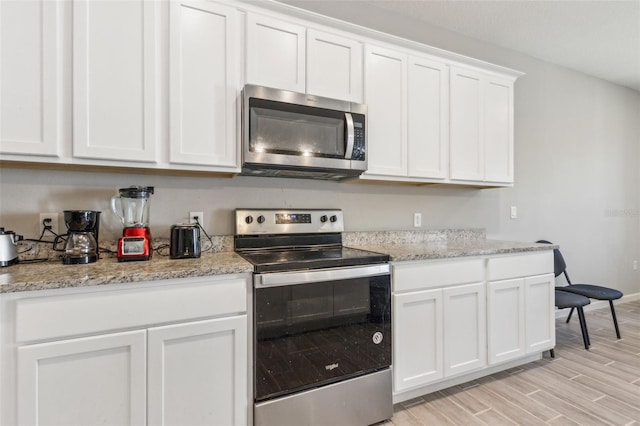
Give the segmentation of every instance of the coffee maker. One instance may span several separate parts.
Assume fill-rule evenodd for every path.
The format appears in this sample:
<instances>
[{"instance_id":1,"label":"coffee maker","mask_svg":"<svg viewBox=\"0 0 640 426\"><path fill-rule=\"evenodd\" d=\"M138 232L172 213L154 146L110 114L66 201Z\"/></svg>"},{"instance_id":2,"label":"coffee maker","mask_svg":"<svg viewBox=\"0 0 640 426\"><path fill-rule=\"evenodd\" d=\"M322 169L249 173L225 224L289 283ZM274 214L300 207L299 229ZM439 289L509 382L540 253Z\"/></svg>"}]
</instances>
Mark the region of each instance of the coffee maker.
<instances>
[{"instance_id":1,"label":"coffee maker","mask_svg":"<svg viewBox=\"0 0 640 426\"><path fill-rule=\"evenodd\" d=\"M133 186L119 189L119 196L116 196L111 199L111 208L115 215L120 219L124 226L122 237L118 240L117 251L117 255L118 261L126 261L149 260L152 256L152 239L149 224L149 209L150 197L154 192L154 187Z\"/></svg>"},{"instance_id":2,"label":"coffee maker","mask_svg":"<svg viewBox=\"0 0 640 426\"><path fill-rule=\"evenodd\" d=\"M96 262L99 257L99 249L98 245L100 218L101 212L97 211L83 210L67 210L63 212L64 214L64 220L68 231L67 234L56 237L53 244L55 249L59 250L57 246L60 240L65 240L64 250L63 248L64 253L61 257L63 264L84 264Z\"/></svg>"}]
</instances>

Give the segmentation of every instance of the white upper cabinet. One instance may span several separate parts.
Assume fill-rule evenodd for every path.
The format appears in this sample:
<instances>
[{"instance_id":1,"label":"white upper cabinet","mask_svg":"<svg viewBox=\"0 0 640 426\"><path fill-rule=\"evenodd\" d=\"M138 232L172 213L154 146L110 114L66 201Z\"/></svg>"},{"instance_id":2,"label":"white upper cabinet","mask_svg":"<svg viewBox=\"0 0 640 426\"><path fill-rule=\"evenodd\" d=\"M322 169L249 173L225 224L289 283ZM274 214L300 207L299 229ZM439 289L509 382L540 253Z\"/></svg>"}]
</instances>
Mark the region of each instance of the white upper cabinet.
<instances>
[{"instance_id":1,"label":"white upper cabinet","mask_svg":"<svg viewBox=\"0 0 640 426\"><path fill-rule=\"evenodd\" d=\"M58 157L64 124L64 88L62 37L62 1L15 1L0 1L0 153L48 156Z\"/></svg>"},{"instance_id":2,"label":"white upper cabinet","mask_svg":"<svg viewBox=\"0 0 640 426\"><path fill-rule=\"evenodd\" d=\"M515 180L513 162L514 156L514 136L513 124L514 120L513 93L513 82L508 80L496 78L488 78L485 84L485 117L484 155L485 163L485 181L511 183Z\"/></svg>"},{"instance_id":3,"label":"white upper cabinet","mask_svg":"<svg viewBox=\"0 0 640 426\"><path fill-rule=\"evenodd\" d=\"M240 170L239 128L239 92L246 83L368 105L366 154L369 168L360 179L490 186L511 186L514 179L514 82L520 73L459 55L298 11L287 14L287 6L254 3L199 0L4 0L0 4L0 160L66 164L94 165L236 173Z\"/></svg>"},{"instance_id":4,"label":"white upper cabinet","mask_svg":"<svg viewBox=\"0 0 640 426\"><path fill-rule=\"evenodd\" d=\"M406 176L407 172L406 102L407 84L407 56L401 53L380 47L367 45L365 49L365 102L368 107L367 125L368 125L367 141L368 169L367 174L397 176Z\"/></svg>"},{"instance_id":5,"label":"white upper cabinet","mask_svg":"<svg viewBox=\"0 0 640 426\"><path fill-rule=\"evenodd\" d=\"M390 177L410 181L442 181L448 177L449 113L449 70L447 64L428 57L409 55L396 51L367 45L365 60L365 100L368 106L368 173L362 176L366 179L373 175Z\"/></svg>"},{"instance_id":6,"label":"white upper cabinet","mask_svg":"<svg viewBox=\"0 0 640 426\"><path fill-rule=\"evenodd\" d=\"M451 171L450 175L452 179L478 181L484 180L483 120L482 113L483 88L481 75L473 71L452 67L450 85L451 94L450 103L450 157Z\"/></svg>"},{"instance_id":7,"label":"white upper cabinet","mask_svg":"<svg viewBox=\"0 0 640 426\"><path fill-rule=\"evenodd\" d=\"M305 31L304 27L253 13L247 13L246 69L247 83L305 93Z\"/></svg>"},{"instance_id":8,"label":"white upper cabinet","mask_svg":"<svg viewBox=\"0 0 640 426\"><path fill-rule=\"evenodd\" d=\"M233 41L237 30L236 9L205 1L173 1L170 8L170 163L233 168L237 167L236 124L235 119L238 69L237 54Z\"/></svg>"},{"instance_id":9,"label":"white upper cabinet","mask_svg":"<svg viewBox=\"0 0 640 426\"><path fill-rule=\"evenodd\" d=\"M443 179L448 178L449 140L449 69L445 63L410 55L408 69L408 177Z\"/></svg>"},{"instance_id":10,"label":"white upper cabinet","mask_svg":"<svg viewBox=\"0 0 640 426\"><path fill-rule=\"evenodd\" d=\"M512 184L514 179L513 162L513 122L514 118L513 95L513 80L503 79L472 70L456 67L451 67L451 105L450 109L451 119L450 129L451 147L451 180L487 182L501 184Z\"/></svg>"},{"instance_id":11,"label":"white upper cabinet","mask_svg":"<svg viewBox=\"0 0 640 426\"><path fill-rule=\"evenodd\" d=\"M307 33L307 93L320 96L346 100L358 103L362 102L362 44L354 40L315 30L309 29Z\"/></svg>"},{"instance_id":12,"label":"white upper cabinet","mask_svg":"<svg viewBox=\"0 0 640 426\"><path fill-rule=\"evenodd\" d=\"M116 2L75 0L73 7L73 156L81 158L134 161L139 162L155 162L159 135L158 79L160 64L158 57L162 38L159 32L159 12L167 3L160 1L126 0Z\"/></svg>"},{"instance_id":13,"label":"white upper cabinet","mask_svg":"<svg viewBox=\"0 0 640 426\"><path fill-rule=\"evenodd\" d=\"M246 83L355 102L362 103L362 44L357 40L269 17L249 12L247 16Z\"/></svg>"}]
</instances>

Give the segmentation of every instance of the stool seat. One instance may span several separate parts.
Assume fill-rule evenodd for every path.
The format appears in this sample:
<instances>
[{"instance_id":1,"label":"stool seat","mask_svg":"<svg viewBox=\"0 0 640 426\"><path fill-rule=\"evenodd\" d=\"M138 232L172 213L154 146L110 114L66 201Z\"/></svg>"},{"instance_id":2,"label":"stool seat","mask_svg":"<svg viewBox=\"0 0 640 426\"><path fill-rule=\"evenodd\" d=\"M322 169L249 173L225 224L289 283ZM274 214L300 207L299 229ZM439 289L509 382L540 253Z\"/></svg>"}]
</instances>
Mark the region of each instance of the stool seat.
<instances>
[{"instance_id":1,"label":"stool seat","mask_svg":"<svg viewBox=\"0 0 640 426\"><path fill-rule=\"evenodd\" d=\"M556 289L566 292L568 292L584 296L592 299L603 300L615 300L620 299L624 294L618 290L601 286L588 284L572 284L567 286L559 287Z\"/></svg>"},{"instance_id":2,"label":"stool seat","mask_svg":"<svg viewBox=\"0 0 640 426\"><path fill-rule=\"evenodd\" d=\"M556 289L555 294L555 306L560 309L582 307L590 304L590 298L577 294L565 291L561 289Z\"/></svg>"}]
</instances>

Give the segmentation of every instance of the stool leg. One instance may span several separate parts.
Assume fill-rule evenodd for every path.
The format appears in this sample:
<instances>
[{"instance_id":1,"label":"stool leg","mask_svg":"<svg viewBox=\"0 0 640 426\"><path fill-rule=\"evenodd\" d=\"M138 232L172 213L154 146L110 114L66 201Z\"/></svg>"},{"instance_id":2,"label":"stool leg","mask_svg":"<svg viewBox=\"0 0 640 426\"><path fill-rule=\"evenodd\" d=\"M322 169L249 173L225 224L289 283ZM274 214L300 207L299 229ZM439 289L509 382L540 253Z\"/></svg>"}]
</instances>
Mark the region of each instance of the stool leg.
<instances>
[{"instance_id":1,"label":"stool leg","mask_svg":"<svg viewBox=\"0 0 640 426\"><path fill-rule=\"evenodd\" d=\"M586 323L583 310L582 307L576 307L577 310L583 338L584 345L586 350L588 350L590 345L590 341L589 337Z\"/></svg>"},{"instance_id":2,"label":"stool leg","mask_svg":"<svg viewBox=\"0 0 640 426\"><path fill-rule=\"evenodd\" d=\"M555 358L555 352L553 348L551 349L550 350L550 356L551 358Z\"/></svg>"},{"instance_id":3,"label":"stool leg","mask_svg":"<svg viewBox=\"0 0 640 426\"><path fill-rule=\"evenodd\" d=\"M616 315L612 300L609 300L610 307L612 315L616 333L618 339L620 339L621 338L619 329Z\"/></svg>"},{"instance_id":4,"label":"stool leg","mask_svg":"<svg viewBox=\"0 0 640 426\"><path fill-rule=\"evenodd\" d=\"M568 316L566 320L566 323L569 323L574 310L574 308L572 307Z\"/></svg>"}]
</instances>

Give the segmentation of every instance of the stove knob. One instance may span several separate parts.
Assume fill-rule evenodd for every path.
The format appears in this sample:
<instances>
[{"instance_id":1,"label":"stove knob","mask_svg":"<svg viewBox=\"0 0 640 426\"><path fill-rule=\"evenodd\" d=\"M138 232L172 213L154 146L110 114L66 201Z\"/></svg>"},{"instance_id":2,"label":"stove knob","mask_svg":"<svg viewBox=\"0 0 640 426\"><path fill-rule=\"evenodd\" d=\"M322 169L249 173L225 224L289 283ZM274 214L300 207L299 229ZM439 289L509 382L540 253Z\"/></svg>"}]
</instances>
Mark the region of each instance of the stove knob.
<instances>
[{"instance_id":1,"label":"stove knob","mask_svg":"<svg viewBox=\"0 0 640 426\"><path fill-rule=\"evenodd\" d=\"M265 217L262 215L260 215L259 217L258 215L257 222L261 224L265 222Z\"/></svg>"},{"instance_id":2,"label":"stove knob","mask_svg":"<svg viewBox=\"0 0 640 426\"><path fill-rule=\"evenodd\" d=\"M327 221L327 217L326 215L322 215L320 218L320 221L323 223Z\"/></svg>"},{"instance_id":3,"label":"stove knob","mask_svg":"<svg viewBox=\"0 0 640 426\"><path fill-rule=\"evenodd\" d=\"M330 218L330 220L332 223L337 221L337 217L336 215L332 215Z\"/></svg>"},{"instance_id":4,"label":"stove knob","mask_svg":"<svg viewBox=\"0 0 640 426\"><path fill-rule=\"evenodd\" d=\"M251 224L253 221L253 217L250 215L245 218L245 222L248 224Z\"/></svg>"}]
</instances>

